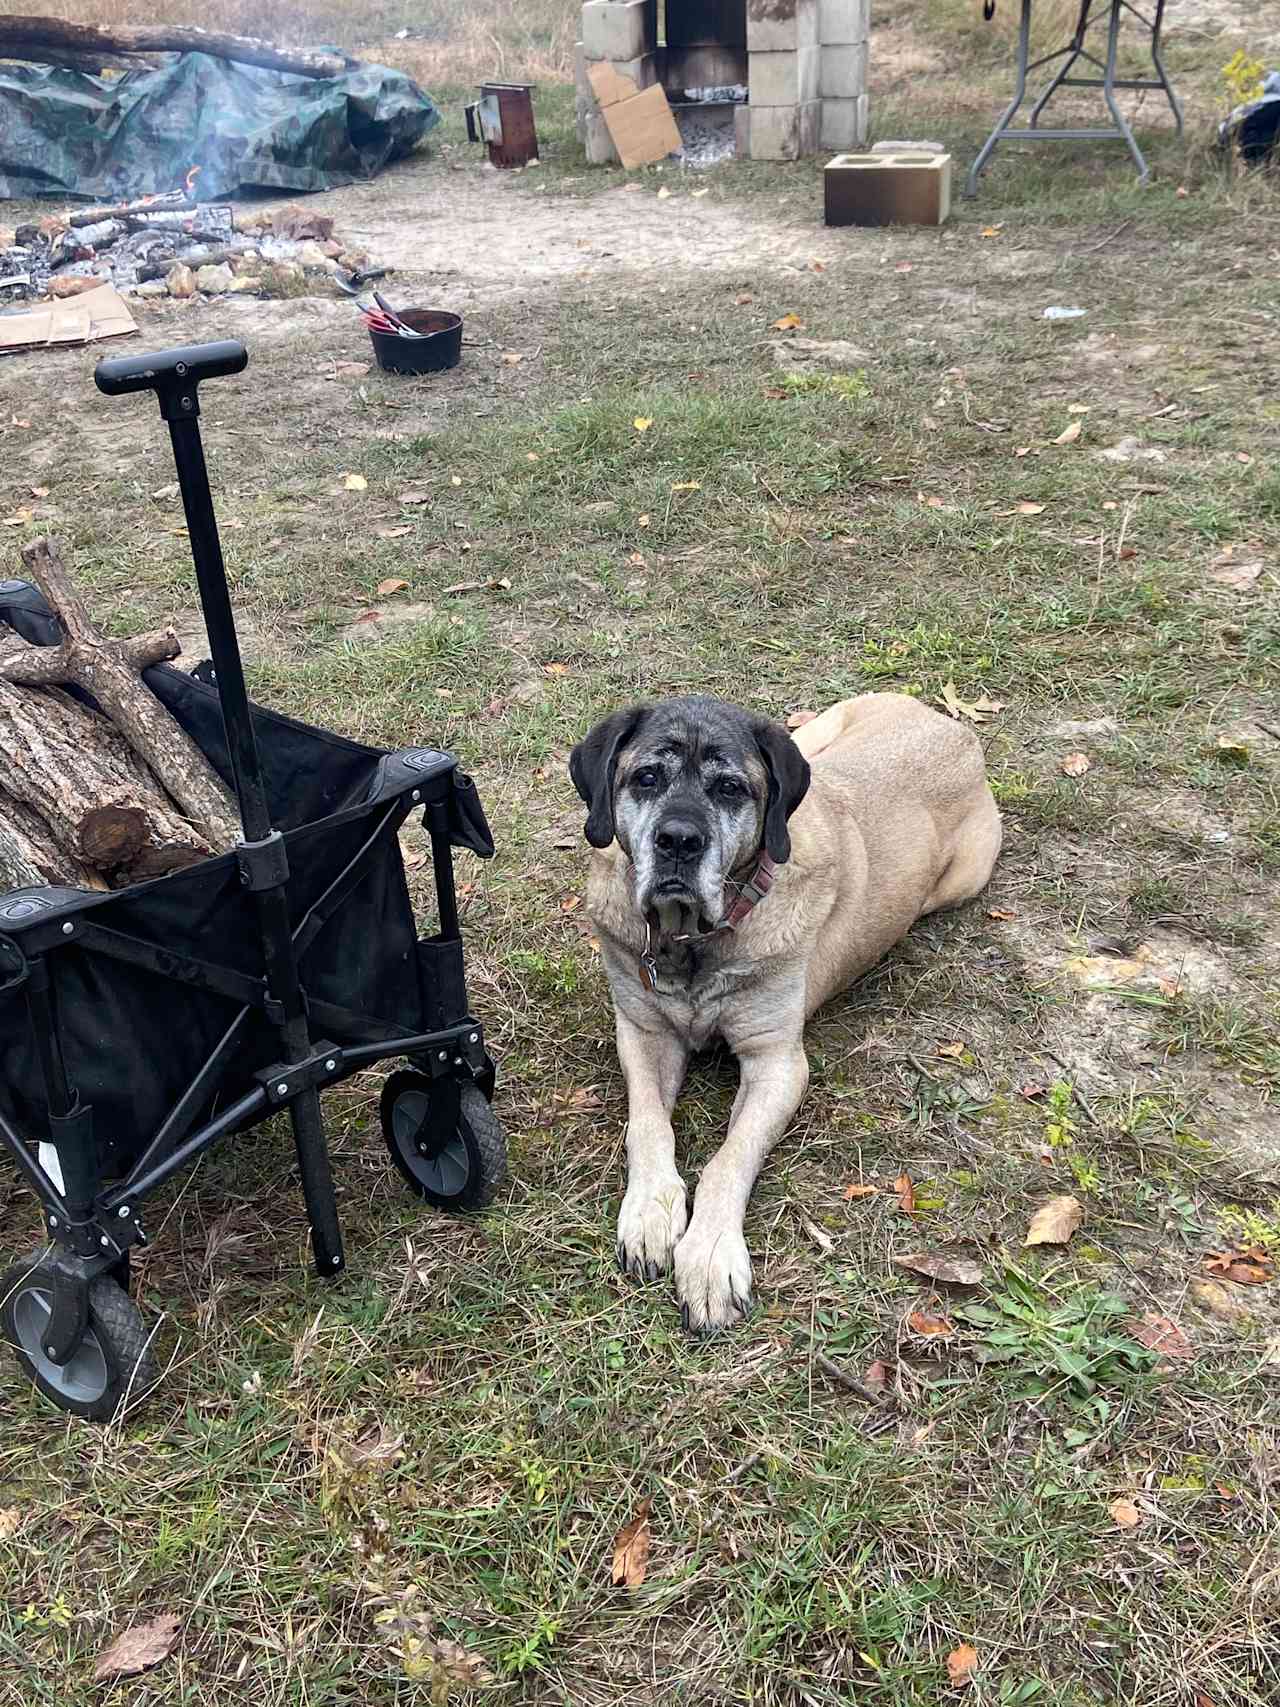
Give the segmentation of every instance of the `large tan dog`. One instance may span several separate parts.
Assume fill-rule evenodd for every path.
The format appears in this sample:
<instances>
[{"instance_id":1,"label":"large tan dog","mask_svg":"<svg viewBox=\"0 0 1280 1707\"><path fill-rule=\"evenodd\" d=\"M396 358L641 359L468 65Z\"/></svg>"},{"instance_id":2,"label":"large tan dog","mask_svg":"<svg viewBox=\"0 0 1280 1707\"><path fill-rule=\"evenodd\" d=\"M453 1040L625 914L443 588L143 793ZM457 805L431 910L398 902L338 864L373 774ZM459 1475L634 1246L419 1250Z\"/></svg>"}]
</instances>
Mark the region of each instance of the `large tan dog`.
<instances>
[{"instance_id":1,"label":"large tan dog","mask_svg":"<svg viewBox=\"0 0 1280 1707\"><path fill-rule=\"evenodd\" d=\"M987 884L1001 844L1001 826L975 733L906 696L876 694L838 703L790 736L776 724L716 700L690 697L622 710L598 725L571 754L570 775L589 808L586 836L596 849L586 893L615 1002L618 1051L628 1087L628 1181L618 1223L618 1259L625 1271L651 1279L674 1262L676 1292L687 1328L706 1332L732 1323L750 1307L752 1270L742 1230L748 1198L762 1164L803 1098L809 1075L801 1034L808 1015L874 964L923 915L970 899ZM702 1171L691 1219L676 1162L671 1118L690 1054L722 1037L740 1063L740 1084L726 1140Z\"/></svg>"}]
</instances>

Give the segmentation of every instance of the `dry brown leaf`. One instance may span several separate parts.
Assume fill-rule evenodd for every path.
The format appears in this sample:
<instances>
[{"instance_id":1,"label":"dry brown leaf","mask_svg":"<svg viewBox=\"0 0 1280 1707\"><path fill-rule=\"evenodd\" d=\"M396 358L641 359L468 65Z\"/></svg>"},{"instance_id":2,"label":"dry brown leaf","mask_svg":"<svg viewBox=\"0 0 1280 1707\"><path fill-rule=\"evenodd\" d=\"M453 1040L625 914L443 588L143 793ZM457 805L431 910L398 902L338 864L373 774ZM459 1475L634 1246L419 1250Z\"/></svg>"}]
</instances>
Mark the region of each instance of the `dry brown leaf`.
<instances>
[{"instance_id":1,"label":"dry brown leaf","mask_svg":"<svg viewBox=\"0 0 1280 1707\"><path fill-rule=\"evenodd\" d=\"M1018 1094L1026 1100L1032 1101L1047 1095L1047 1088L1043 1085L1032 1082L1028 1082L1018 1087Z\"/></svg>"},{"instance_id":2,"label":"dry brown leaf","mask_svg":"<svg viewBox=\"0 0 1280 1707\"><path fill-rule=\"evenodd\" d=\"M987 912L987 917L992 920L1001 921L1009 921L1015 919L1017 916L1013 910L1001 908L990 908Z\"/></svg>"},{"instance_id":3,"label":"dry brown leaf","mask_svg":"<svg viewBox=\"0 0 1280 1707\"><path fill-rule=\"evenodd\" d=\"M1043 513L1047 507L1045 504L1028 501L1024 501L1011 508L997 511L997 515L1003 517L1019 515L1031 516Z\"/></svg>"},{"instance_id":4,"label":"dry brown leaf","mask_svg":"<svg viewBox=\"0 0 1280 1707\"><path fill-rule=\"evenodd\" d=\"M0 1508L0 1539L7 1539L17 1534L22 1524L23 1516L21 1508L14 1506Z\"/></svg>"},{"instance_id":5,"label":"dry brown leaf","mask_svg":"<svg viewBox=\"0 0 1280 1707\"><path fill-rule=\"evenodd\" d=\"M886 1363L880 1360L874 1360L867 1368L862 1378L865 1384L875 1389L883 1389L888 1386L891 1378L891 1370Z\"/></svg>"},{"instance_id":6,"label":"dry brown leaf","mask_svg":"<svg viewBox=\"0 0 1280 1707\"><path fill-rule=\"evenodd\" d=\"M1169 1317L1148 1311L1140 1321L1133 1321L1128 1324L1129 1332L1136 1341L1164 1358L1187 1360L1194 1358L1195 1350L1190 1340L1180 1326Z\"/></svg>"},{"instance_id":7,"label":"dry brown leaf","mask_svg":"<svg viewBox=\"0 0 1280 1707\"><path fill-rule=\"evenodd\" d=\"M966 701L960 695L953 681L949 681L944 688L941 702L952 717L958 719L966 719L977 724L983 723L1004 710L1004 702L996 702L984 696L974 701Z\"/></svg>"},{"instance_id":8,"label":"dry brown leaf","mask_svg":"<svg viewBox=\"0 0 1280 1707\"><path fill-rule=\"evenodd\" d=\"M947 1335L955 1332L954 1324L946 1317L931 1315L920 1311L912 1311L907 1318L907 1325L916 1333L925 1337Z\"/></svg>"},{"instance_id":9,"label":"dry brown leaf","mask_svg":"<svg viewBox=\"0 0 1280 1707\"><path fill-rule=\"evenodd\" d=\"M789 714L786 719L786 726L788 730L796 730L816 718L818 714L811 710L797 710Z\"/></svg>"},{"instance_id":10,"label":"dry brown leaf","mask_svg":"<svg viewBox=\"0 0 1280 1707\"><path fill-rule=\"evenodd\" d=\"M1001 223L984 227L980 234L983 239L992 239L997 238L1001 235L1002 227Z\"/></svg>"},{"instance_id":11,"label":"dry brown leaf","mask_svg":"<svg viewBox=\"0 0 1280 1707\"><path fill-rule=\"evenodd\" d=\"M590 1112L602 1109L605 1105L604 1100L592 1087L580 1087L568 1092L557 1092L554 1098L555 1103L566 1112Z\"/></svg>"},{"instance_id":12,"label":"dry brown leaf","mask_svg":"<svg viewBox=\"0 0 1280 1707\"><path fill-rule=\"evenodd\" d=\"M1256 1285L1268 1283L1275 1277L1269 1270L1256 1264L1243 1261L1234 1261L1222 1272L1222 1278L1239 1285Z\"/></svg>"},{"instance_id":13,"label":"dry brown leaf","mask_svg":"<svg viewBox=\"0 0 1280 1707\"><path fill-rule=\"evenodd\" d=\"M801 1213L799 1217L804 1230L813 1242L826 1254L832 1254L835 1249L835 1240L808 1217Z\"/></svg>"},{"instance_id":14,"label":"dry brown leaf","mask_svg":"<svg viewBox=\"0 0 1280 1707\"><path fill-rule=\"evenodd\" d=\"M1038 1245L1067 1243L1083 1219L1083 1207L1074 1196L1065 1195L1052 1198L1037 1210L1031 1221L1023 1248Z\"/></svg>"},{"instance_id":15,"label":"dry brown leaf","mask_svg":"<svg viewBox=\"0 0 1280 1707\"><path fill-rule=\"evenodd\" d=\"M395 539L410 534L413 530L410 524L402 524L395 526L381 526L376 529L376 537L383 540Z\"/></svg>"},{"instance_id":16,"label":"dry brown leaf","mask_svg":"<svg viewBox=\"0 0 1280 1707\"><path fill-rule=\"evenodd\" d=\"M907 261L903 261L896 264L895 268L895 272L902 274L910 273L913 269L913 263Z\"/></svg>"},{"instance_id":17,"label":"dry brown leaf","mask_svg":"<svg viewBox=\"0 0 1280 1707\"><path fill-rule=\"evenodd\" d=\"M362 377L369 372L372 364L368 362L354 361L336 361L331 378L351 378Z\"/></svg>"},{"instance_id":18,"label":"dry brown leaf","mask_svg":"<svg viewBox=\"0 0 1280 1707\"><path fill-rule=\"evenodd\" d=\"M980 1284L985 1276L980 1264L969 1258L950 1258L937 1254L919 1252L892 1258L893 1265L942 1283L970 1286Z\"/></svg>"},{"instance_id":19,"label":"dry brown leaf","mask_svg":"<svg viewBox=\"0 0 1280 1707\"><path fill-rule=\"evenodd\" d=\"M742 292L735 296L735 304L739 306L744 306L750 304L755 300L750 293Z\"/></svg>"},{"instance_id":20,"label":"dry brown leaf","mask_svg":"<svg viewBox=\"0 0 1280 1707\"><path fill-rule=\"evenodd\" d=\"M952 1651L946 1658L946 1667L950 1683L954 1686L965 1686L972 1682L978 1663L978 1655L976 1649L970 1644L964 1643Z\"/></svg>"},{"instance_id":21,"label":"dry brown leaf","mask_svg":"<svg viewBox=\"0 0 1280 1707\"><path fill-rule=\"evenodd\" d=\"M1081 437L1083 422L1079 419L1075 419L1051 442L1056 445L1064 445L1073 443Z\"/></svg>"},{"instance_id":22,"label":"dry brown leaf","mask_svg":"<svg viewBox=\"0 0 1280 1707\"><path fill-rule=\"evenodd\" d=\"M1245 591L1252 587L1259 577L1264 566L1262 560L1236 558L1233 547L1228 546L1211 561L1209 579L1232 590Z\"/></svg>"},{"instance_id":23,"label":"dry brown leaf","mask_svg":"<svg viewBox=\"0 0 1280 1707\"><path fill-rule=\"evenodd\" d=\"M803 329L804 324L795 313L789 312L781 317L772 324L775 330L786 331Z\"/></svg>"},{"instance_id":24,"label":"dry brown leaf","mask_svg":"<svg viewBox=\"0 0 1280 1707\"><path fill-rule=\"evenodd\" d=\"M353 1441L338 1443L335 1454L347 1470L356 1474L373 1474L393 1467L403 1456L403 1436L391 1433L381 1422L366 1429Z\"/></svg>"},{"instance_id":25,"label":"dry brown leaf","mask_svg":"<svg viewBox=\"0 0 1280 1707\"><path fill-rule=\"evenodd\" d=\"M845 1201L851 1201L879 1194L880 1188L874 1184L852 1183L844 1189L843 1197Z\"/></svg>"},{"instance_id":26,"label":"dry brown leaf","mask_svg":"<svg viewBox=\"0 0 1280 1707\"><path fill-rule=\"evenodd\" d=\"M404 507L428 504L432 501L428 492L418 489L409 489L398 495L398 502Z\"/></svg>"},{"instance_id":27,"label":"dry brown leaf","mask_svg":"<svg viewBox=\"0 0 1280 1707\"><path fill-rule=\"evenodd\" d=\"M651 1542L650 1517L652 1497L647 1495L637 1508L634 1517L617 1534L614 1541L612 1568L612 1580L615 1586L639 1587L645 1579Z\"/></svg>"},{"instance_id":28,"label":"dry brown leaf","mask_svg":"<svg viewBox=\"0 0 1280 1707\"><path fill-rule=\"evenodd\" d=\"M98 1658L94 1672L94 1680L100 1682L112 1677L137 1675L168 1658L176 1645L181 1628L181 1619L177 1614L165 1613L145 1623L132 1625L122 1632Z\"/></svg>"},{"instance_id":29,"label":"dry brown leaf","mask_svg":"<svg viewBox=\"0 0 1280 1707\"><path fill-rule=\"evenodd\" d=\"M1142 1515L1135 1503L1130 1499L1121 1497L1111 1502L1108 1509L1113 1522L1120 1528L1134 1528L1142 1522Z\"/></svg>"},{"instance_id":30,"label":"dry brown leaf","mask_svg":"<svg viewBox=\"0 0 1280 1707\"><path fill-rule=\"evenodd\" d=\"M368 484L366 477L358 473L347 473L342 476L344 488L349 491L365 491Z\"/></svg>"},{"instance_id":31,"label":"dry brown leaf","mask_svg":"<svg viewBox=\"0 0 1280 1707\"><path fill-rule=\"evenodd\" d=\"M501 358L504 365L518 365L524 358L522 353L513 351L503 351Z\"/></svg>"},{"instance_id":32,"label":"dry brown leaf","mask_svg":"<svg viewBox=\"0 0 1280 1707\"><path fill-rule=\"evenodd\" d=\"M823 273L826 269L826 264L818 259L815 258L810 261L810 270L816 273Z\"/></svg>"},{"instance_id":33,"label":"dry brown leaf","mask_svg":"<svg viewBox=\"0 0 1280 1707\"><path fill-rule=\"evenodd\" d=\"M934 1053L939 1057L949 1059L960 1059L963 1055L966 1048L961 1040L938 1045Z\"/></svg>"},{"instance_id":34,"label":"dry brown leaf","mask_svg":"<svg viewBox=\"0 0 1280 1707\"><path fill-rule=\"evenodd\" d=\"M903 1172L894 1181L893 1188L896 1194L898 1209L908 1215L915 1215L915 1206L914 1185L909 1173Z\"/></svg>"},{"instance_id":35,"label":"dry brown leaf","mask_svg":"<svg viewBox=\"0 0 1280 1707\"><path fill-rule=\"evenodd\" d=\"M1086 754L1077 752L1070 754L1063 758L1059 767L1062 774L1069 777L1080 777L1091 769L1091 762Z\"/></svg>"},{"instance_id":36,"label":"dry brown leaf","mask_svg":"<svg viewBox=\"0 0 1280 1707\"><path fill-rule=\"evenodd\" d=\"M637 416L632 423L635 430L641 433L647 432L653 423L652 418L640 416Z\"/></svg>"},{"instance_id":37,"label":"dry brown leaf","mask_svg":"<svg viewBox=\"0 0 1280 1707\"><path fill-rule=\"evenodd\" d=\"M377 596L388 596L406 590L409 582L401 578L388 578L378 584L376 590Z\"/></svg>"},{"instance_id":38,"label":"dry brown leaf","mask_svg":"<svg viewBox=\"0 0 1280 1707\"><path fill-rule=\"evenodd\" d=\"M569 674L569 666L563 662L549 662L541 666L544 674L553 677L562 677Z\"/></svg>"},{"instance_id":39,"label":"dry brown leaf","mask_svg":"<svg viewBox=\"0 0 1280 1707\"><path fill-rule=\"evenodd\" d=\"M31 496L42 499L49 496L51 490L47 487L38 485L34 485L29 488Z\"/></svg>"}]
</instances>

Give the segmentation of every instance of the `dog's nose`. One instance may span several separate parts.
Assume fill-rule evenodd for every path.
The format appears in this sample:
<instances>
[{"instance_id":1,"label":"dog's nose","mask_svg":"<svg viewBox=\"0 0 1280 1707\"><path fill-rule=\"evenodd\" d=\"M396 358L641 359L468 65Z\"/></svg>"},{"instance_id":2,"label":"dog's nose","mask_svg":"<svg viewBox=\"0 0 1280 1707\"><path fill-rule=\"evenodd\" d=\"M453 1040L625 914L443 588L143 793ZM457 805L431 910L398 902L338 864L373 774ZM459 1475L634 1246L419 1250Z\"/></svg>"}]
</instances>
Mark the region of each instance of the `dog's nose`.
<instances>
[{"instance_id":1,"label":"dog's nose","mask_svg":"<svg viewBox=\"0 0 1280 1707\"><path fill-rule=\"evenodd\" d=\"M679 860L692 859L702 854L707 845L707 835L691 820L668 818L658 830L655 839L658 851L665 856Z\"/></svg>"}]
</instances>

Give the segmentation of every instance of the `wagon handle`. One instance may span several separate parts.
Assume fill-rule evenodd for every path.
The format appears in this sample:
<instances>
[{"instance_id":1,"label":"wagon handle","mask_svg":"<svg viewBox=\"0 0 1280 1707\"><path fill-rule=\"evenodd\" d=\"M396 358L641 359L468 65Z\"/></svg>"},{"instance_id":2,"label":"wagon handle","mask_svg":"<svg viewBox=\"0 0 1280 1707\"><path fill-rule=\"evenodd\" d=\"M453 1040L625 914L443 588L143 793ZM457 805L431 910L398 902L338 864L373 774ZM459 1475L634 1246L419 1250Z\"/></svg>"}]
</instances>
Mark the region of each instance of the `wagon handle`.
<instances>
[{"instance_id":1,"label":"wagon handle","mask_svg":"<svg viewBox=\"0 0 1280 1707\"><path fill-rule=\"evenodd\" d=\"M101 360L94 371L97 387L109 397L154 390L169 429L221 708L246 843L260 842L271 834L271 823L228 590L225 569L199 427L199 384L204 380L242 371L248 363L248 352L239 341L228 341Z\"/></svg>"}]
</instances>

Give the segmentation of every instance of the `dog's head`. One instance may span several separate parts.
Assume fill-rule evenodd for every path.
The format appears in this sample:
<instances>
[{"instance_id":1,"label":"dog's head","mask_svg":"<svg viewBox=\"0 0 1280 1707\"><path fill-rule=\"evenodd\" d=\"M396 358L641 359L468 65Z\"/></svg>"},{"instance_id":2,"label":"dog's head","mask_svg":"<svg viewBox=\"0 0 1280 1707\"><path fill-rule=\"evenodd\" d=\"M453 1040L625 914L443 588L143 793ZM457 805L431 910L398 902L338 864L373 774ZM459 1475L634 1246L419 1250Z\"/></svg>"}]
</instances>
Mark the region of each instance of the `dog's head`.
<instances>
[{"instance_id":1,"label":"dog's head","mask_svg":"<svg viewBox=\"0 0 1280 1707\"><path fill-rule=\"evenodd\" d=\"M763 848L777 864L789 859L791 847L787 821L808 790L810 767L785 730L769 720L710 697L685 697L620 710L598 724L570 754L570 775L589 810L584 834L593 847L604 848L615 838L634 865L637 902L643 914L665 934L709 929L723 916L726 879L748 867Z\"/></svg>"}]
</instances>

